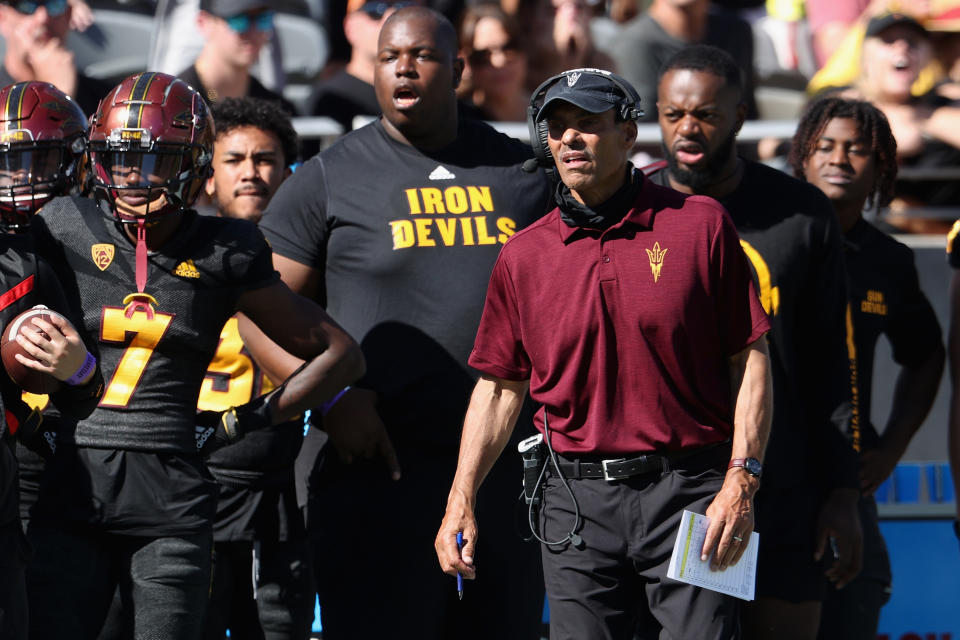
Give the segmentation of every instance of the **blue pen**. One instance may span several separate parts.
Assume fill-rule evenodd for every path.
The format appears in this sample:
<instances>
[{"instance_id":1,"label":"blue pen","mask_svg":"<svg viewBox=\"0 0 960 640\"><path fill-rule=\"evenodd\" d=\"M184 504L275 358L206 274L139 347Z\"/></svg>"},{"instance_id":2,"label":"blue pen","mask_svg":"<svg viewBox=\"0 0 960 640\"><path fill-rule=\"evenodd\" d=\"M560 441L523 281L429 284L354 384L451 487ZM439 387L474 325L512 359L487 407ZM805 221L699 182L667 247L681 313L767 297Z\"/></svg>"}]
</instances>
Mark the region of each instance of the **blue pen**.
<instances>
[{"instance_id":1,"label":"blue pen","mask_svg":"<svg viewBox=\"0 0 960 640\"><path fill-rule=\"evenodd\" d=\"M463 597L463 580L462 576L458 571L457 578L457 586L458 596L461 601ZM463 537L462 532L458 532L456 537L457 543L458 551L462 551Z\"/></svg>"}]
</instances>

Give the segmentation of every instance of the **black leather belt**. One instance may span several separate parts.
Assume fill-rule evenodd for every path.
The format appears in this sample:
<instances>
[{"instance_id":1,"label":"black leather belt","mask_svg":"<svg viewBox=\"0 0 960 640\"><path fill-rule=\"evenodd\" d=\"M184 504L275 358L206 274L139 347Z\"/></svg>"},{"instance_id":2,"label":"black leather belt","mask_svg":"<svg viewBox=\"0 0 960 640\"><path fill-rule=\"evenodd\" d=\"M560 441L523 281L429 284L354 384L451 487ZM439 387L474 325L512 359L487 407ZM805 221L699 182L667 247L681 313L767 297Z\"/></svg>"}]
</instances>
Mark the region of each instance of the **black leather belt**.
<instances>
[{"instance_id":1,"label":"black leather belt","mask_svg":"<svg viewBox=\"0 0 960 640\"><path fill-rule=\"evenodd\" d=\"M729 458L730 441L725 441L690 450L665 454L646 454L628 458L603 459L598 461L584 461L584 459L570 459L558 456L559 467L562 474L569 479L601 478L607 481L619 480L650 473L673 469L682 461L689 463L702 454L715 453L708 461L704 461L703 467L712 466L724 462Z\"/></svg>"}]
</instances>

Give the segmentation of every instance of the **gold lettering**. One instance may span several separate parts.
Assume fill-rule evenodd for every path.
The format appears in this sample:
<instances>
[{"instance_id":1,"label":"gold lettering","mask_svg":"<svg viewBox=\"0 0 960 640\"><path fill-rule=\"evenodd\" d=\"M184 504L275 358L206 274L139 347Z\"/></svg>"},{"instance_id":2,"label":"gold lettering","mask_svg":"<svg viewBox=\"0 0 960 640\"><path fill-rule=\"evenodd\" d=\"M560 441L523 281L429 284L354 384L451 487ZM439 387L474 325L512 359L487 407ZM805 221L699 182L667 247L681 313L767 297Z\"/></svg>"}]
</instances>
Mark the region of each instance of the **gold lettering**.
<instances>
[{"instance_id":1,"label":"gold lettering","mask_svg":"<svg viewBox=\"0 0 960 640\"><path fill-rule=\"evenodd\" d=\"M417 189L407 189L405 191L408 201L411 216L412 215L418 214L422 213L418 196Z\"/></svg>"},{"instance_id":2,"label":"gold lettering","mask_svg":"<svg viewBox=\"0 0 960 640\"><path fill-rule=\"evenodd\" d=\"M873 290L868 290L867 295L867 300L874 302L883 302L884 296L882 292Z\"/></svg>"},{"instance_id":3,"label":"gold lettering","mask_svg":"<svg viewBox=\"0 0 960 640\"><path fill-rule=\"evenodd\" d=\"M473 186L467 186L470 202L470 208L471 212L478 212L485 211L492 212L494 210L490 188L486 186L477 187Z\"/></svg>"},{"instance_id":4,"label":"gold lettering","mask_svg":"<svg viewBox=\"0 0 960 640\"><path fill-rule=\"evenodd\" d=\"M464 238L464 246L471 246L475 245L474 239L473 228L471 222L471 218L461 218L460 221Z\"/></svg>"},{"instance_id":5,"label":"gold lettering","mask_svg":"<svg viewBox=\"0 0 960 640\"><path fill-rule=\"evenodd\" d=\"M446 246L453 246L456 238L456 220L448 218L436 218L435 221L443 243Z\"/></svg>"},{"instance_id":6,"label":"gold lettering","mask_svg":"<svg viewBox=\"0 0 960 640\"><path fill-rule=\"evenodd\" d=\"M879 315L887 316L887 304L880 302L876 302L868 300L863 300L860 307L862 312Z\"/></svg>"},{"instance_id":7,"label":"gold lettering","mask_svg":"<svg viewBox=\"0 0 960 640\"><path fill-rule=\"evenodd\" d=\"M434 213L438 213L442 214L446 213L443 201L443 194L439 189L433 188L422 188L421 192L424 204L425 212L429 214Z\"/></svg>"},{"instance_id":8,"label":"gold lettering","mask_svg":"<svg viewBox=\"0 0 960 640\"><path fill-rule=\"evenodd\" d=\"M413 224L407 220L390 221L392 230L393 242L393 250L408 248L414 245L415 239Z\"/></svg>"},{"instance_id":9,"label":"gold lettering","mask_svg":"<svg viewBox=\"0 0 960 640\"><path fill-rule=\"evenodd\" d=\"M425 247L432 246L436 246L436 243L430 236L432 220L425 218L419 218L414 221L416 226L418 246Z\"/></svg>"},{"instance_id":10,"label":"gold lettering","mask_svg":"<svg viewBox=\"0 0 960 640\"><path fill-rule=\"evenodd\" d=\"M766 312L771 315L777 315L779 307L779 290L778 286L772 286L770 271L762 256L748 243L741 238L740 242L743 249L753 266L756 272L758 280L759 296L763 307Z\"/></svg>"},{"instance_id":11,"label":"gold lettering","mask_svg":"<svg viewBox=\"0 0 960 640\"><path fill-rule=\"evenodd\" d=\"M465 190L461 187L457 186L446 188L444 194L446 206L448 211L453 214L460 214L466 212L469 206Z\"/></svg>"},{"instance_id":12,"label":"gold lettering","mask_svg":"<svg viewBox=\"0 0 960 640\"><path fill-rule=\"evenodd\" d=\"M501 217L497 219L497 227L500 232L498 240L501 244L505 244L510 237L515 233L516 227L516 222L507 217Z\"/></svg>"},{"instance_id":13,"label":"gold lettering","mask_svg":"<svg viewBox=\"0 0 960 640\"><path fill-rule=\"evenodd\" d=\"M478 245L489 245L496 244L497 242L496 238L489 235L487 228L487 221L485 216L475 216L474 219L477 227L478 241Z\"/></svg>"}]
</instances>

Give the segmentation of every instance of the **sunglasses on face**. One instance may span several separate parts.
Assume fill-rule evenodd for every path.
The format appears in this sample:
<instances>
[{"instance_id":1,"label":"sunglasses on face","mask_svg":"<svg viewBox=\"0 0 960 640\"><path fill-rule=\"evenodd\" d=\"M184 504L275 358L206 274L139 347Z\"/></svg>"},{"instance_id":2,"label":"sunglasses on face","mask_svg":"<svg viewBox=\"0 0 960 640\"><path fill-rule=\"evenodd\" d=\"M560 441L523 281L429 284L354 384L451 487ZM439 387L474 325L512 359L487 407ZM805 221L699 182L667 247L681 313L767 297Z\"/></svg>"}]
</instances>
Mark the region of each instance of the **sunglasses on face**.
<instances>
[{"instance_id":1,"label":"sunglasses on face","mask_svg":"<svg viewBox=\"0 0 960 640\"><path fill-rule=\"evenodd\" d=\"M394 9L398 10L405 7L417 5L413 2L367 2L359 9L375 20L380 20L390 9Z\"/></svg>"},{"instance_id":2,"label":"sunglasses on face","mask_svg":"<svg viewBox=\"0 0 960 640\"><path fill-rule=\"evenodd\" d=\"M250 14L244 13L231 16L225 19L230 29L238 33L245 33L252 27L259 31L263 32L270 31L274 25L274 13L271 11L264 11L256 14Z\"/></svg>"},{"instance_id":3,"label":"sunglasses on face","mask_svg":"<svg viewBox=\"0 0 960 640\"><path fill-rule=\"evenodd\" d=\"M499 53L508 60L513 58L519 51L518 45L514 42L510 41L500 47L494 47L483 49L475 49L466 56L471 67L483 67L490 66L493 53Z\"/></svg>"},{"instance_id":4,"label":"sunglasses on face","mask_svg":"<svg viewBox=\"0 0 960 640\"><path fill-rule=\"evenodd\" d=\"M37 2L26 0L9 3L17 12L26 15L33 15L40 7L44 7L49 17L57 17L65 13L68 7L68 0L50 0L46 2Z\"/></svg>"}]
</instances>

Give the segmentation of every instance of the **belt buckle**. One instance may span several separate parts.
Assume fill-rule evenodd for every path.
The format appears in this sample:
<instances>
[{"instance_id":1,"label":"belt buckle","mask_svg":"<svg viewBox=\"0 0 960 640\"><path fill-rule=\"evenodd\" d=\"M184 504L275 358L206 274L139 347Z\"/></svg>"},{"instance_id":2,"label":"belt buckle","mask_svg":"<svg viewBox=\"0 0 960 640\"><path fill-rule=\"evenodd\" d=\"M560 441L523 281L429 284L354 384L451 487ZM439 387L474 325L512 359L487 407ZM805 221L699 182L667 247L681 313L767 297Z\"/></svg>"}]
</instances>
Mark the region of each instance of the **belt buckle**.
<instances>
[{"instance_id":1,"label":"belt buckle","mask_svg":"<svg viewBox=\"0 0 960 640\"><path fill-rule=\"evenodd\" d=\"M626 461L626 458L621 458L617 459L605 459L600 462L603 470L603 477L605 481L609 482L627 477L622 475L612 476L609 471L608 464L621 463Z\"/></svg>"}]
</instances>

